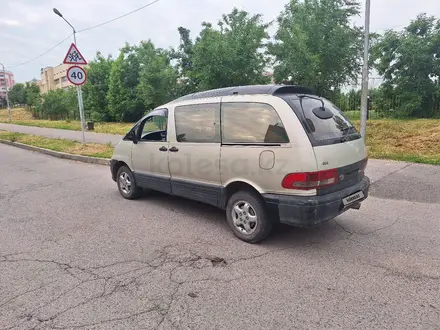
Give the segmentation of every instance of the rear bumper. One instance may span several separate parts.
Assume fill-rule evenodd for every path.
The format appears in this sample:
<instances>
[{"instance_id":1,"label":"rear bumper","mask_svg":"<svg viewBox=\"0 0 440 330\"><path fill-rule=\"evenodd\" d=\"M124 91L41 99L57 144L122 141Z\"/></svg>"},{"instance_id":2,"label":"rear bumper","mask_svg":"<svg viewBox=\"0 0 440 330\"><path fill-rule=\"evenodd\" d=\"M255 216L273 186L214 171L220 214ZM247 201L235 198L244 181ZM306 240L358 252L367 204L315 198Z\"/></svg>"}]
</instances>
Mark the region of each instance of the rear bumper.
<instances>
[{"instance_id":1,"label":"rear bumper","mask_svg":"<svg viewBox=\"0 0 440 330\"><path fill-rule=\"evenodd\" d=\"M305 197L299 196L291 196L271 194L264 194L263 196L269 209L278 216L281 223L301 227L313 227L330 220L341 214L350 208L350 206L344 208L342 199L361 190L364 194L364 198L356 203L358 203L366 199L368 195L370 185L370 181L368 177L364 177L362 181L357 184L339 191L319 196L309 196Z\"/></svg>"}]
</instances>

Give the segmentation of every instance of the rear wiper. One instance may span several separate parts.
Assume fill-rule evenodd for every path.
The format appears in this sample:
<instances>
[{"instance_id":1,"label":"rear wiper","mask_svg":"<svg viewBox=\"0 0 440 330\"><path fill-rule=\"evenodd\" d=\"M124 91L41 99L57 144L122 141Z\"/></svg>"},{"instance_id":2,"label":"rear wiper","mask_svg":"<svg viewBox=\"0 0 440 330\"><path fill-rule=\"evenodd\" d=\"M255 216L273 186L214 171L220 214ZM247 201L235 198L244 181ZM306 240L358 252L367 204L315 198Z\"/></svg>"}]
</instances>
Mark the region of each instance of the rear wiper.
<instances>
[{"instance_id":1,"label":"rear wiper","mask_svg":"<svg viewBox=\"0 0 440 330\"><path fill-rule=\"evenodd\" d=\"M300 103L301 110L307 126L309 130L309 132L315 132L315 130L313 126L312 128L308 121L310 120L306 115L304 110L303 103L303 99L306 98L314 99L320 101L322 104L322 109L325 109L325 105L322 99L317 98L312 96L306 95L298 95Z\"/></svg>"}]
</instances>

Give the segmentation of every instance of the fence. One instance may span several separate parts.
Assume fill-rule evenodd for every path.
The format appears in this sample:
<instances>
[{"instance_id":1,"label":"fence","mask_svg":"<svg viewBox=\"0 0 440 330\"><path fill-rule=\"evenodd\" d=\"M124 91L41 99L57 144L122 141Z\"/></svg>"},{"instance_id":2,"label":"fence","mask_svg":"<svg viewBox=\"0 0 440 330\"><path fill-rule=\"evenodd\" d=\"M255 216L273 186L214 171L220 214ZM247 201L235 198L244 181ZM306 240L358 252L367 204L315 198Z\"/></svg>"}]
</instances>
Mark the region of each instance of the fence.
<instances>
[{"instance_id":1,"label":"fence","mask_svg":"<svg viewBox=\"0 0 440 330\"><path fill-rule=\"evenodd\" d=\"M406 99L392 91L384 91L380 86L382 82L382 78L370 78L369 85L368 114L370 119L378 119L392 117L403 117L407 116L420 117L440 117L440 95L432 95L431 97L424 95L423 103L420 107L420 100ZM331 100L337 106L351 119L356 120L360 119L361 111L361 85L359 81L358 84L347 86L340 92L336 93L329 92L322 96Z\"/></svg>"}]
</instances>

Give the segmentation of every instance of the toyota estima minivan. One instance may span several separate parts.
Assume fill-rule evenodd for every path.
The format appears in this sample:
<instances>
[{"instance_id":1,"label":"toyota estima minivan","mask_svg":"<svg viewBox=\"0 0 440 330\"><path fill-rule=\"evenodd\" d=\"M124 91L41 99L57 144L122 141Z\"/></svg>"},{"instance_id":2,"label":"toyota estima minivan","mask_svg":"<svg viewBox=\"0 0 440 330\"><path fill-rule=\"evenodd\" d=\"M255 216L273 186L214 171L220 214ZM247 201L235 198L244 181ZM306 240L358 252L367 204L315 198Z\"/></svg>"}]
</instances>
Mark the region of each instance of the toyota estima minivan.
<instances>
[{"instance_id":1,"label":"toyota estima minivan","mask_svg":"<svg viewBox=\"0 0 440 330\"><path fill-rule=\"evenodd\" d=\"M265 85L224 88L187 95L155 109L139 120L116 147L110 163L112 178L117 183L120 194L126 199L135 199L145 189L159 191L211 204L226 210L227 222L235 235L246 242L255 243L268 236L275 222L279 222L293 226L312 227L334 218L349 209L359 209L361 201L367 198L370 183L364 172L367 162L367 151L363 140L358 132L340 110L328 100L314 95L313 91L305 87L282 85Z\"/></svg>"}]
</instances>

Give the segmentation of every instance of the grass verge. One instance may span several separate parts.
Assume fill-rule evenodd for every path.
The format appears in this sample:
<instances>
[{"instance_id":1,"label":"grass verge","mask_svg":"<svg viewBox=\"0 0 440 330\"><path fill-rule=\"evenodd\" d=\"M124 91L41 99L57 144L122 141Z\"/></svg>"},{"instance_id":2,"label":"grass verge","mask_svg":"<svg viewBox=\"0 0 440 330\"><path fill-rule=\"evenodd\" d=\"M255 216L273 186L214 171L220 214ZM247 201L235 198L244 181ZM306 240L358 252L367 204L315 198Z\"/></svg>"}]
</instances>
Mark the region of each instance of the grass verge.
<instances>
[{"instance_id":1,"label":"grass verge","mask_svg":"<svg viewBox=\"0 0 440 330\"><path fill-rule=\"evenodd\" d=\"M7 110L0 110L0 123L9 123L18 125L60 129L81 131L81 125L80 121L50 120L43 120L33 119L31 113L21 108L11 109L11 121L10 123ZM124 135L132 128L133 124L131 123L95 123L93 132L111 134Z\"/></svg>"},{"instance_id":2,"label":"grass verge","mask_svg":"<svg viewBox=\"0 0 440 330\"><path fill-rule=\"evenodd\" d=\"M106 143L106 145L100 144L88 144L84 145L79 142L69 140L61 139L48 138L26 134L4 131L0 131L0 139L11 141L52 150L55 151L79 155L101 158L111 158L114 148Z\"/></svg>"},{"instance_id":3,"label":"grass verge","mask_svg":"<svg viewBox=\"0 0 440 330\"><path fill-rule=\"evenodd\" d=\"M440 165L440 120L436 119L401 120L391 119L385 119L383 120L372 120L368 122L367 129L367 144L370 158L396 160L427 164ZM355 125L359 128L359 121L355 121Z\"/></svg>"},{"instance_id":4,"label":"grass verge","mask_svg":"<svg viewBox=\"0 0 440 330\"><path fill-rule=\"evenodd\" d=\"M372 119L368 121L367 130L367 143L370 158L397 160L420 163L440 165L440 119L418 119L410 120L388 119ZM30 113L23 109L12 109L12 115L13 123L22 125L57 128L76 130L81 130L80 123L76 121L72 122L60 121L39 120L31 119ZM130 123L95 123L95 131L97 132L123 135L127 133L132 126ZM7 110L0 110L0 122L7 122ZM354 124L359 128L359 120L354 120Z\"/></svg>"}]
</instances>

